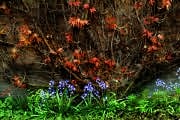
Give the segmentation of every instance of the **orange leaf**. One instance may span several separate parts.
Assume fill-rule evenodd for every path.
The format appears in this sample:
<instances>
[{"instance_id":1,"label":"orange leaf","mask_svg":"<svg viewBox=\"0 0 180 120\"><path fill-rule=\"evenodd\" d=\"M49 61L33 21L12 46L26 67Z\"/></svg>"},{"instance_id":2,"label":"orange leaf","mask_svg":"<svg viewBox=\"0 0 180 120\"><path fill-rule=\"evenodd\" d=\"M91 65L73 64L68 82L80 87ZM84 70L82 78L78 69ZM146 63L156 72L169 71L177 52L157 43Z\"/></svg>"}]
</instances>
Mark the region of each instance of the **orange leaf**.
<instances>
[{"instance_id":1,"label":"orange leaf","mask_svg":"<svg viewBox=\"0 0 180 120\"><path fill-rule=\"evenodd\" d=\"M150 38L151 42L155 44L157 44L158 43L157 38L158 37L154 36Z\"/></svg>"},{"instance_id":2,"label":"orange leaf","mask_svg":"<svg viewBox=\"0 0 180 120\"><path fill-rule=\"evenodd\" d=\"M172 1L173 0L162 0L162 5L161 6L162 8L166 8L168 11L171 5Z\"/></svg>"},{"instance_id":3,"label":"orange leaf","mask_svg":"<svg viewBox=\"0 0 180 120\"><path fill-rule=\"evenodd\" d=\"M29 29L28 25L25 24L25 25L20 26L19 28L19 32L26 35L29 35L33 32Z\"/></svg>"}]
</instances>

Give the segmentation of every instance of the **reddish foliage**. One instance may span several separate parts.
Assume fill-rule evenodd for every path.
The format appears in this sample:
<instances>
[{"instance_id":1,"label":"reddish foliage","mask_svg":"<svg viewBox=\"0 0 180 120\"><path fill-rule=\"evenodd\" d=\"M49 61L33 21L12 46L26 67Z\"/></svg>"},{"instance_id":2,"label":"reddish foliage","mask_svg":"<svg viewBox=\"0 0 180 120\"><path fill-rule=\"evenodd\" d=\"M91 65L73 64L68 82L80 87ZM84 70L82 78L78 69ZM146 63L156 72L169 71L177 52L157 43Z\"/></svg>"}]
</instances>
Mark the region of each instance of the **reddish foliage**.
<instances>
[{"instance_id":1,"label":"reddish foliage","mask_svg":"<svg viewBox=\"0 0 180 120\"><path fill-rule=\"evenodd\" d=\"M157 36L160 40L164 40L164 35L162 34L158 34Z\"/></svg>"},{"instance_id":2,"label":"reddish foliage","mask_svg":"<svg viewBox=\"0 0 180 120\"><path fill-rule=\"evenodd\" d=\"M96 11L95 7L91 7L93 8L90 8L90 12L92 13L96 12Z\"/></svg>"},{"instance_id":3,"label":"reddish foliage","mask_svg":"<svg viewBox=\"0 0 180 120\"><path fill-rule=\"evenodd\" d=\"M26 35L29 35L33 32L29 29L28 25L25 24L25 25L20 26L19 28L19 32Z\"/></svg>"},{"instance_id":4,"label":"reddish foliage","mask_svg":"<svg viewBox=\"0 0 180 120\"><path fill-rule=\"evenodd\" d=\"M74 58L79 59L83 57L84 55L80 50L76 49L75 49L73 54Z\"/></svg>"},{"instance_id":5,"label":"reddish foliage","mask_svg":"<svg viewBox=\"0 0 180 120\"><path fill-rule=\"evenodd\" d=\"M146 52L153 52L158 50L158 47L154 45L148 47L148 51Z\"/></svg>"},{"instance_id":6,"label":"reddish foliage","mask_svg":"<svg viewBox=\"0 0 180 120\"><path fill-rule=\"evenodd\" d=\"M17 87L22 88L26 88L27 86L27 85L23 83L18 75L14 75L12 79L13 80L13 84Z\"/></svg>"},{"instance_id":7,"label":"reddish foliage","mask_svg":"<svg viewBox=\"0 0 180 120\"><path fill-rule=\"evenodd\" d=\"M59 54L60 54L64 51L63 48L58 48L56 52Z\"/></svg>"},{"instance_id":8,"label":"reddish foliage","mask_svg":"<svg viewBox=\"0 0 180 120\"><path fill-rule=\"evenodd\" d=\"M173 58L173 57L172 53L168 52L165 56L165 59L168 60L172 60Z\"/></svg>"},{"instance_id":9,"label":"reddish foliage","mask_svg":"<svg viewBox=\"0 0 180 120\"><path fill-rule=\"evenodd\" d=\"M71 33L65 33L66 42L68 43L72 43L73 42L72 35Z\"/></svg>"},{"instance_id":10,"label":"reddish foliage","mask_svg":"<svg viewBox=\"0 0 180 120\"><path fill-rule=\"evenodd\" d=\"M152 43L157 44L158 43L157 38L156 36L152 36L150 39Z\"/></svg>"},{"instance_id":11,"label":"reddish foliage","mask_svg":"<svg viewBox=\"0 0 180 120\"><path fill-rule=\"evenodd\" d=\"M116 18L111 16L107 16L105 19L105 22L108 24L112 24L116 23Z\"/></svg>"},{"instance_id":12,"label":"reddish foliage","mask_svg":"<svg viewBox=\"0 0 180 120\"><path fill-rule=\"evenodd\" d=\"M125 73L127 70L127 66L123 66L125 67L121 67L120 71L122 72L120 73Z\"/></svg>"},{"instance_id":13,"label":"reddish foliage","mask_svg":"<svg viewBox=\"0 0 180 120\"><path fill-rule=\"evenodd\" d=\"M160 21L159 20L159 18L154 16L149 16L145 18L144 17L143 23L146 25L152 24L152 23Z\"/></svg>"},{"instance_id":14,"label":"reddish foliage","mask_svg":"<svg viewBox=\"0 0 180 120\"><path fill-rule=\"evenodd\" d=\"M152 37L153 33L154 32L150 32L148 29L144 29L143 32L143 36L148 37L148 38Z\"/></svg>"},{"instance_id":15,"label":"reddish foliage","mask_svg":"<svg viewBox=\"0 0 180 120\"><path fill-rule=\"evenodd\" d=\"M79 0L74 0L76 1L69 0L68 3L68 5L73 6L79 7L81 3Z\"/></svg>"},{"instance_id":16,"label":"reddish foliage","mask_svg":"<svg viewBox=\"0 0 180 120\"><path fill-rule=\"evenodd\" d=\"M88 20L83 20L79 18L74 17L70 17L68 22L72 27L76 27L81 28L88 24Z\"/></svg>"},{"instance_id":17,"label":"reddish foliage","mask_svg":"<svg viewBox=\"0 0 180 120\"><path fill-rule=\"evenodd\" d=\"M105 19L106 25L108 29L115 30L117 28L116 19L116 18L111 16L107 16Z\"/></svg>"},{"instance_id":18,"label":"reddish foliage","mask_svg":"<svg viewBox=\"0 0 180 120\"><path fill-rule=\"evenodd\" d=\"M138 2L136 1L134 5L134 7L136 10L140 10L143 6L143 3L142 2Z\"/></svg>"},{"instance_id":19,"label":"reddish foliage","mask_svg":"<svg viewBox=\"0 0 180 120\"><path fill-rule=\"evenodd\" d=\"M31 41L27 38L28 37L23 34L19 34L19 42L17 44L18 48L19 47L27 46L31 44Z\"/></svg>"},{"instance_id":20,"label":"reddish foliage","mask_svg":"<svg viewBox=\"0 0 180 120\"><path fill-rule=\"evenodd\" d=\"M116 64L114 60L108 59L109 60L105 60L104 62L107 66L108 65L109 68L115 67L115 63Z\"/></svg>"},{"instance_id":21,"label":"reddish foliage","mask_svg":"<svg viewBox=\"0 0 180 120\"><path fill-rule=\"evenodd\" d=\"M172 0L162 0L161 8L162 6L162 8L166 8L168 11L169 9L171 6L171 4Z\"/></svg>"},{"instance_id":22,"label":"reddish foliage","mask_svg":"<svg viewBox=\"0 0 180 120\"><path fill-rule=\"evenodd\" d=\"M44 61L45 64L49 64L51 62L51 58L49 56L45 58Z\"/></svg>"},{"instance_id":23,"label":"reddish foliage","mask_svg":"<svg viewBox=\"0 0 180 120\"><path fill-rule=\"evenodd\" d=\"M100 60L96 57L94 57L90 59L89 62L89 63L94 64L97 69L100 65Z\"/></svg>"},{"instance_id":24,"label":"reddish foliage","mask_svg":"<svg viewBox=\"0 0 180 120\"><path fill-rule=\"evenodd\" d=\"M86 2L83 6L84 9L88 9L89 8L89 4L87 3Z\"/></svg>"},{"instance_id":25,"label":"reddish foliage","mask_svg":"<svg viewBox=\"0 0 180 120\"><path fill-rule=\"evenodd\" d=\"M64 65L65 65L65 67L69 68L69 69L74 71L78 71L76 66L74 66L76 65L69 61L66 61Z\"/></svg>"},{"instance_id":26,"label":"reddish foliage","mask_svg":"<svg viewBox=\"0 0 180 120\"><path fill-rule=\"evenodd\" d=\"M149 0L148 2L152 7L155 3L155 0Z\"/></svg>"}]
</instances>

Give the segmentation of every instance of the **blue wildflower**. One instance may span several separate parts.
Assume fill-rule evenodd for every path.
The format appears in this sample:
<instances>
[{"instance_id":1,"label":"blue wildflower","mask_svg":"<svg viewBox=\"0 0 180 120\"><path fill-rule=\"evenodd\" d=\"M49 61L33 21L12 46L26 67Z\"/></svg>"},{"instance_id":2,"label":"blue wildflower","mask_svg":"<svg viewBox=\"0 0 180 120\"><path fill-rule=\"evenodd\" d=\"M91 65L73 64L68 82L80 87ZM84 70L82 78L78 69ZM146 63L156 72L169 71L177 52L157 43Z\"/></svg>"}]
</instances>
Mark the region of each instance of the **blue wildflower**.
<instances>
[{"instance_id":1,"label":"blue wildflower","mask_svg":"<svg viewBox=\"0 0 180 120\"><path fill-rule=\"evenodd\" d=\"M96 97L100 98L99 93L99 91L95 89L93 92L93 95Z\"/></svg>"},{"instance_id":2,"label":"blue wildflower","mask_svg":"<svg viewBox=\"0 0 180 120\"><path fill-rule=\"evenodd\" d=\"M162 80L161 79L157 79L156 82L156 86L160 86L165 87L166 83Z\"/></svg>"},{"instance_id":3,"label":"blue wildflower","mask_svg":"<svg viewBox=\"0 0 180 120\"><path fill-rule=\"evenodd\" d=\"M49 80L49 85L50 87L54 86L55 82L56 81L52 80L50 82Z\"/></svg>"},{"instance_id":4,"label":"blue wildflower","mask_svg":"<svg viewBox=\"0 0 180 120\"><path fill-rule=\"evenodd\" d=\"M96 81L101 89L103 90L107 89L106 83L103 81L102 81L98 78L97 77Z\"/></svg>"},{"instance_id":5,"label":"blue wildflower","mask_svg":"<svg viewBox=\"0 0 180 120\"><path fill-rule=\"evenodd\" d=\"M67 85L67 86L69 94L74 94L75 90L76 90L74 86L70 84Z\"/></svg>"},{"instance_id":6,"label":"blue wildflower","mask_svg":"<svg viewBox=\"0 0 180 120\"><path fill-rule=\"evenodd\" d=\"M166 89L169 91L172 91L173 90L172 86L168 85L166 85Z\"/></svg>"},{"instance_id":7,"label":"blue wildflower","mask_svg":"<svg viewBox=\"0 0 180 120\"><path fill-rule=\"evenodd\" d=\"M90 82L86 85L85 85L83 90L84 92L81 96L82 99L85 99L88 95L92 94L90 95L94 95L94 96L99 98L100 96L99 95L99 91L94 88L91 82Z\"/></svg>"},{"instance_id":8,"label":"blue wildflower","mask_svg":"<svg viewBox=\"0 0 180 120\"><path fill-rule=\"evenodd\" d=\"M69 80L64 80L66 81L61 80L60 82L59 80L58 91L60 95L62 95L64 90L67 88L67 92L70 94L74 94L75 90L76 90L74 86L70 84L69 85Z\"/></svg>"},{"instance_id":9,"label":"blue wildflower","mask_svg":"<svg viewBox=\"0 0 180 120\"><path fill-rule=\"evenodd\" d=\"M51 96L55 95L56 92L54 88L54 84L55 84L54 80L52 80L49 82L49 86L48 91L50 95Z\"/></svg>"},{"instance_id":10,"label":"blue wildflower","mask_svg":"<svg viewBox=\"0 0 180 120\"><path fill-rule=\"evenodd\" d=\"M82 99L85 99L88 95L88 93L83 93L81 96Z\"/></svg>"},{"instance_id":11,"label":"blue wildflower","mask_svg":"<svg viewBox=\"0 0 180 120\"><path fill-rule=\"evenodd\" d=\"M84 92L93 92L94 88L91 82L89 82L84 88Z\"/></svg>"}]
</instances>

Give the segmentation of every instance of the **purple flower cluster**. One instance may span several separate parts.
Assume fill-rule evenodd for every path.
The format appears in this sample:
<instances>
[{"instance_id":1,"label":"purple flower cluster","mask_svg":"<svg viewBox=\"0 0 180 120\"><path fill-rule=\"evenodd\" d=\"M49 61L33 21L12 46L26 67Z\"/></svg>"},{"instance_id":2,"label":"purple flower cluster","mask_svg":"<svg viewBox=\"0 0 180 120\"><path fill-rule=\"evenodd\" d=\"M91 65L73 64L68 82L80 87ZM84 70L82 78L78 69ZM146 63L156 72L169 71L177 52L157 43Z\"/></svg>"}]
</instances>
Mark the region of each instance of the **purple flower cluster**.
<instances>
[{"instance_id":1,"label":"purple flower cluster","mask_svg":"<svg viewBox=\"0 0 180 120\"><path fill-rule=\"evenodd\" d=\"M60 80L62 81L59 81L58 87L58 91L61 96L66 88L67 89L67 93L70 95L74 94L75 90L76 90L74 86L68 82L70 81L68 80L64 80L66 81Z\"/></svg>"},{"instance_id":2,"label":"purple flower cluster","mask_svg":"<svg viewBox=\"0 0 180 120\"><path fill-rule=\"evenodd\" d=\"M91 82L90 82L86 85L85 85L83 90L84 92L81 96L82 99L85 99L89 94L90 96L90 94L95 96L96 97L101 97L99 95L99 91L95 89Z\"/></svg>"},{"instance_id":3,"label":"purple flower cluster","mask_svg":"<svg viewBox=\"0 0 180 120\"><path fill-rule=\"evenodd\" d=\"M158 78L156 81L156 86L158 86L165 87L166 85L166 83L162 80Z\"/></svg>"},{"instance_id":4,"label":"purple flower cluster","mask_svg":"<svg viewBox=\"0 0 180 120\"><path fill-rule=\"evenodd\" d=\"M98 82L99 87L103 90L107 89L107 87L105 82L100 80L100 78L97 78L96 81L97 84Z\"/></svg>"},{"instance_id":5,"label":"purple flower cluster","mask_svg":"<svg viewBox=\"0 0 180 120\"><path fill-rule=\"evenodd\" d=\"M159 87L160 87L169 91L172 91L177 88L180 88L180 84L178 83L171 83L173 82L166 83L162 80L161 79L157 79L156 82L156 86ZM155 91L160 91L157 89L155 89Z\"/></svg>"},{"instance_id":6,"label":"purple flower cluster","mask_svg":"<svg viewBox=\"0 0 180 120\"><path fill-rule=\"evenodd\" d=\"M49 81L49 86L48 91L51 96L55 95L56 91L54 88L55 82L56 81L53 80Z\"/></svg>"},{"instance_id":7,"label":"purple flower cluster","mask_svg":"<svg viewBox=\"0 0 180 120\"><path fill-rule=\"evenodd\" d=\"M59 95L63 95L63 93L65 93L69 95L71 95L75 93L76 89L72 84L71 85L69 80L63 80L59 81L59 83L57 87L55 87L55 82L56 81L52 80L50 81L49 82L49 86L48 91L51 96L55 95L56 93L56 89L54 88L57 88ZM82 99L84 99L89 95L93 95L93 97L96 97L100 98L100 92L93 86L92 82L88 82L88 84L84 86L84 90L83 88L84 93L81 96ZM101 88L102 92L107 89L106 83L103 81L99 79L101 78L97 78L96 81L96 82L99 86Z\"/></svg>"}]
</instances>

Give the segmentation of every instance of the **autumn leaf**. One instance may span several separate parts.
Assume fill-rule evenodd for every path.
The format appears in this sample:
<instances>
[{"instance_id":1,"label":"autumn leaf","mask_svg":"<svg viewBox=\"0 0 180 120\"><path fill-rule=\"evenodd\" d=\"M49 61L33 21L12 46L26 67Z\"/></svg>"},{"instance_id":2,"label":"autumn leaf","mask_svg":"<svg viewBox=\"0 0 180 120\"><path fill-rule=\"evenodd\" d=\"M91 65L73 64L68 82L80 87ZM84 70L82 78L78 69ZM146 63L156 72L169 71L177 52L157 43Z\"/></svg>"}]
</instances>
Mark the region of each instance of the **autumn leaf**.
<instances>
[{"instance_id":1,"label":"autumn leaf","mask_svg":"<svg viewBox=\"0 0 180 120\"><path fill-rule=\"evenodd\" d=\"M68 3L69 6L74 6L79 7L81 3L80 1L75 1L69 0Z\"/></svg>"},{"instance_id":2,"label":"autumn leaf","mask_svg":"<svg viewBox=\"0 0 180 120\"><path fill-rule=\"evenodd\" d=\"M144 29L143 32L143 36L148 37L148 38L152 37L153 33L154 32L150 32L148 29Z\"/></svg>"},{"instance_id":3,"label":"autumn leaf","mask_svg":"<svg viewBox=\"0 0 180 120\"><path fill-rule=\"evenodd\" d=\"M19 34L19 42L17 44L18 48L19 47L27 46L31 44L31 41L28 40L27 36L26 36L23 34Z\"/></svg>"},{"instance_id":4,"label":"autumn leaf","mask_svg":"<svg viewBox=\"0 0 180 120\"><path fill-rule=\"evenodd\" d=\"M152 36L150 39L152 43L157 44L158 43L157 38L156 36Z\"/></svg>"},{"instance_id":5,"label":"autumn leaf","mask_svg":"<svg viewBox=\"0 0 180 120\"><path fill-rule=\"evenodd\" d=\"M149 0L148 2L152 7L155 3L155 0Z\"/></svg>"},{"instance_id":6,"label":"autumn leaf","mask_svg":"<svg viewBox=\"0 0 180 120\"><path fill-rule=\"evenodd\" d=\"M88 9L89 8L89 4L87 3L86 2L83 6L84 9Z\"/></svg>"},{"instance_id":7,"label":"autumn leaf","mask_svg":"<svg viewBox=\"0 0 180 120\"><path fill-rule=\"evenodd\" d=\"M83 56L82 55L80 51L81 50L75 49L73 54L74 58L79 59Z\"/></svg>"},{"instance_id":8,"label":"autumn leaf","mask_svg":"<svg viewBox=\"0 0 180 120\"><path fill-rule=\"evenodd\" d=\"M153 52L158 50L158 47L154 45L150 46L149 45L147 52Z\"/></svg>"},{"instance_id":9,"label":"autumn leaf","mask_svg":"<svg viewBox=\"0 0 180 120\"><path fill-rule=\"evenodd\" d=\"M88 24L88 20L83 20L79 18L74 17L70 17L68 22L72 27L76 27L81 28Z\"/></svg>"},{"instance_id":10,"label":"autumn leaf","mask_svg":"<svg viewBox=\"0 0 180 120\"><path fill-rule=\"evenodd\" d=\"M71 62L70 61L66 61L64 65L65 65L65 67L69 68L69 69L74 71L78 71L76 66Z\"/></svg>"},{"instance_id":11,"label":"autumn leaf","mask_svg":"<svg viewBox=\"0 0 180 120\"><path fill-rule=\"evenodd\" d=\"M69 33L65 33L66 42L68 43L72 43L73 42L72 35L72 34L68 32Z\"/></svg>"},{"instance_id":12,"label":"autumn leaf","mask_svg":"<svg viewBox=\"0 0 180 120\"><path fill-rule=\"evenodd\" d=\"M125 73L127 71L127 67L125 66L120 69L121 73Z\"/></svg>"},{"instance_id":13,"label":"autumn leaf","mask_svg":"<svg viewBox=\"0 0 180 120\"><path fill-rule=\"evenodd\" d=\"M28 25L24 24L26 25L21 25L19 28L19 32L22 34L29 35L33 32L29 29Z\"/></svg>"},{"instance_id":14,"label":"autumn leaf","mask_svg":"<svg viewBox=\"0 0 180 120\"><path fill-rule=\"evenodd\" d=\"M139 10L143 7L143 3L141 2L135 2L134 7L134 9Z\"/></svg>"},{"instance_id":15,"label":"autumn leaf","mask_svg":"<svg viewBox=\"0 0 180 120\"><path fill-rule=\"evenodd\" d=\"M145 18L144 17L143 23L146 25L152 24L152 23L160 21L159 20L159 18L154 16L149 16Z\"/></svg>"},{"instance_id":16,"label":"autumn leaf","mask_svg":"<svg viewBox=\"0 0 180 120\"><path fill-rule=\"evenodd\" d=\"M157 36L160 40L164 40L164 35L162 34L158 34Z\"/></svg>"},{"instance_id":17,"label":"autumn leaf","mask_svg":"<svg viewBox=\"0 0 180 120\"><path fill-rule=\"evenodd\" d=\"M109 68L111 68L115 66L115 61L110 59L106 60L103 62L107 65L108 65Z\"/></svg>"},{"instance_id":18,"label":"autumn leaf","mask_svg":"<svg viewBox=\"0 0 180 120\"><path fill-rule=\"evenodd\" d=\"M100 65L100 60L96 57L94 57L89 60L90 63L95 65L95 67L99 67Z\"/></svg>"},{"instance_id":19,"label":"autumn leaf","mask_svg":"<svg viewBox=\"0 0 180 120\"><path fill-rule=\"evenodd\" d=\"M95 7L93 7L89 9L91 13L97 12L96 11Z\"/></svg>"},{"instance_id":20,"label":"autumn leaf","mask_svg":"<svg viewBox=\"0 0 180 120\"><path fill-rule=\"evenodd\" d=\"M168 11L171 6L172 0L162 0L161 8L162 6L162 8L166 8Z\"/></svg>"}]
</instances>

